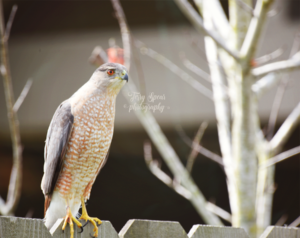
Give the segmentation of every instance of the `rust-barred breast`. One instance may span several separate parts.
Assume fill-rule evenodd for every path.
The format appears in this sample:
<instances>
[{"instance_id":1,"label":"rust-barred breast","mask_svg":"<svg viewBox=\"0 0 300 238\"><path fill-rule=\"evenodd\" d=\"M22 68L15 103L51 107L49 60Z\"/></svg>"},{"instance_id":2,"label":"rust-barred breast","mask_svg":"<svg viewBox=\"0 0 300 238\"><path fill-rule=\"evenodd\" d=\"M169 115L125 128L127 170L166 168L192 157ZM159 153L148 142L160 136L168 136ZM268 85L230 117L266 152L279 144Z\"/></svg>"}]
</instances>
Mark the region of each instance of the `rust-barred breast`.
<instances>
[{"instance_id":1,"label":"rust-barred breast","mask_svg":"<svg viewBox=\"0 0 300 238\"><path fill-rule=\"evenodd\" d=\"M90 194L91 188L93 184L101 166L104 161L109 149L113 135L115 106L114 102L114 98L108 95L98 95L90 98L82 105L80 105L80 109L75 110L74 123L64 161L62 171L58 179L55 190L59 191L63 197L67 197L70 199L74 196L80 196L83 194L86 199L88 199Z\"/></svg>"}]
</instances>

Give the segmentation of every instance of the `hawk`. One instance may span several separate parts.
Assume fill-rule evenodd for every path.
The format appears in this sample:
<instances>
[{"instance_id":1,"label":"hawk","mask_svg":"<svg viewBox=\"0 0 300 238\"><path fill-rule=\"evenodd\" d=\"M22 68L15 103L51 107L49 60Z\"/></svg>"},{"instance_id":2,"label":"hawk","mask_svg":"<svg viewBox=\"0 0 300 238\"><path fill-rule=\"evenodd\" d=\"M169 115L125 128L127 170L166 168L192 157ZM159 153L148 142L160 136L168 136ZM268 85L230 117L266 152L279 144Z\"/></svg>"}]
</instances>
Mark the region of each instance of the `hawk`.
<instances>
[{"instance_id":1,"label":"hawk","mask_svg":"<svg viewBox=\"0 0 300 238\"><path fill-rule=\"evenodd\" d=\"M71 97L60 104L55 113L48 129L44 153L44 173L41 184L41 187L45 196L45 204L44 208L45 214L45 225L50 230L58 218L64 218L63 231L69 222L72 238L74 233L73 222L82 229L82 224L73 216L78 213L81 204L82 208L82 214L80 218L86 221L90 221L94 227L94 236L98 237L98 228L96 223L101 224L101 219L89 217L86 210L85 202L90 196L92 186L99 172L106 162L113 135L115 112L115 104L117 95L122 87L128 80L127 70L123 65L115 63L105 63L96 70L88 81L76 92Z\"/></svg>"}]
</instances>

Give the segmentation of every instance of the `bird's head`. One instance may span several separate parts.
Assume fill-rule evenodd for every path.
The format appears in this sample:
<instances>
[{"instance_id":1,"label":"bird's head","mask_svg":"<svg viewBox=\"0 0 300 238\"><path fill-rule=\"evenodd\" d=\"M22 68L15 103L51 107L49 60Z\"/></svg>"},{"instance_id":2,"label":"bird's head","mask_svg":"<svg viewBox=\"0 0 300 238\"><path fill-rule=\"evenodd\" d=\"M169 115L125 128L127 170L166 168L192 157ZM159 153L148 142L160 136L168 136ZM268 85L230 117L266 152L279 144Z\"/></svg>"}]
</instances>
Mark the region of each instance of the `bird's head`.
<instances>
[{"instance_id":1,"label":"bird's head","mask_svg":"<svg viewBox=\"0 0 300 238\"><path fill-rule=\"evenodd\" d=\"M123 65L116 63L106 63L97 68L93 75L91 79L96 83L97 87L98 87L111 93L116 94L117 94L125 83L128 82L128 74L127 69Z\"/></svg>"}]
</instances>

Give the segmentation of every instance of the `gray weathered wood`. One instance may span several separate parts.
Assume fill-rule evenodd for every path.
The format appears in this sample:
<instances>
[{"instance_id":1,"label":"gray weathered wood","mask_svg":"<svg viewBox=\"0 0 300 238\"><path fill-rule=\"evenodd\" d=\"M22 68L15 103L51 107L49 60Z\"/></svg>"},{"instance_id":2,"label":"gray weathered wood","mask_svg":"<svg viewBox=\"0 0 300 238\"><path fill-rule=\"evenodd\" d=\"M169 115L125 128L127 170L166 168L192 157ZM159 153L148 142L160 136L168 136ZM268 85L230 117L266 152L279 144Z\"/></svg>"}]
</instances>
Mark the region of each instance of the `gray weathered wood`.
<instances>
[{"instance_id":1,"label":"gray weathered wood","mask_svg":"<svg viewBox=\"0 0 300 238\"><path fill-rule=\"evenodd\" d=\"M53 233L52 237L50 233L45 226L42 219L34 219L11 217L0 217L0 238L61 238L70 238L70 230L68 225L64 232L61 230L63 223L62 219L57 222L57 229ZM109 221L102 221L102 223L99 227L99 232L98 237L105 238L119 238L117 233ZM84 227L84 231L81 233L78 232L81 230L76 227L78 226L74 226L74 238L90 238L94 234L92 225L93 224L89 223Z\"/></svg>"},{"instance_id":2,"label":"gray weathered wood","mask_svg":"<svg viewBox=\"0 0 300 238\"><path fill-rule=\"evenodd\" d=\"M179 222L164 221L142 220L129 220L119 233L120 238L186 238L188 237L185 231L182 227Z\"/></svg>"},{"instance_id":3,"label":"gray weathered wood","mask_svg":"<svg viewBox=\"0 0 300 238\"><path fill-rule=\"evenodd\" d=\"M188 238L249 238L249 236L248 236L243 228L227 227L216 226L206 225L194 225L188 234Z\"/></svg>"},{"instance_id":4,"label":"gray weathered wood","mask_svg":"<svg viewBox=\"0 0 300 238\"><path fill-rule=\"evenodd\" d=\"M97 238L178 238L249 238L244 229L240 228L205 225L194 225L187 235L183 228L178 222L164 221L138 220L129 220L118 234L109 221L102 221L102 223L99 227L99 233ZM33 219L25 218L0 216L0 238L70 238L70 230L68 224L64 233L61 229L63 224L63 219L58 220L51 231L54 235L52 236L45 226L42 219ZM259 238L300 238L300 229L288 227L280 227L270 226L265 231ZM80 229L74 226L74 238L90 238L94 234L92 224L88 223L84 228L83 232L79 233Z\"/></svg>"},{"instance_id":5,"label":"gray weathered wood","mask_svg":"<svg viewBox=\"0 0 300 238\"><path fill-rule=\"evenodd\" d=\"M44 225L43 220L39 219L28 219L13 217L0 217L0 237L3 238L25 238L30 237L41 238L39 237L47 238L51 238L51 236L49 232L45 226ZM57 236L57 238L63 238L63 236Z\"/></svg>"},{"instance_id":6,"label":"gray weathered wood","mask_svg":"<svg viewBox=\"0 0 300 238\"><path fill-rule=\"evenodd\" d=\"M263 233L260 237L261 238L300 238L300 229L293 227L285 227L273 226L269 226Z\"/></svg>"}]
</instances>

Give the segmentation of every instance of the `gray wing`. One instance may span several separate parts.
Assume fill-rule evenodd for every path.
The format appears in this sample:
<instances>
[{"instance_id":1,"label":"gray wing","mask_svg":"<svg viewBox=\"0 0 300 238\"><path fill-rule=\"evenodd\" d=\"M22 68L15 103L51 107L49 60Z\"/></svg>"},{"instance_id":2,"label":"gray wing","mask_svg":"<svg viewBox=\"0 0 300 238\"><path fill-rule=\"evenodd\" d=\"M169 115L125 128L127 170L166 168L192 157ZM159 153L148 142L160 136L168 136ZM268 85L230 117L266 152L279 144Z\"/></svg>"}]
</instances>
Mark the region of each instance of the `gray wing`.
<instances>
[{"instance_id":1,"label":"gray wing","mask_svg":"<svg viewBox=\"0 0 300 238\"><path fill-rule=\"evenodd\" d=\"M45 159L44 168L44 175L42 181L41 187L43 191L44 195L52 194L58 178L63 162L63 160L71 133L74 120L74 117L71 111L71 104L66 100L59 106L54 115L50 124L47 134L44 155Z\"/></svg>"}]
</instances>

